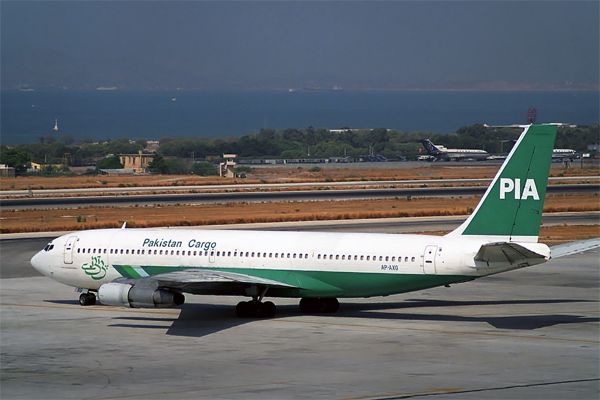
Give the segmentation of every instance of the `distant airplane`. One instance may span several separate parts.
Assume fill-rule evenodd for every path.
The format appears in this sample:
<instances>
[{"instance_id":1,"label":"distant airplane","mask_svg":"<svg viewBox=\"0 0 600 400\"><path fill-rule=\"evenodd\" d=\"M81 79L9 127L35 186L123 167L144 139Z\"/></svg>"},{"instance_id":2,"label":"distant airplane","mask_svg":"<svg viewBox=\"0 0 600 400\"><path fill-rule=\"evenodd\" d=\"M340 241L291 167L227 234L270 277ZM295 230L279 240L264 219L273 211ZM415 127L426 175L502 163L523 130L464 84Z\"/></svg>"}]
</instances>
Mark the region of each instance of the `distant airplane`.
<instances>
[{"instance_id":1,"label":"distant airplane","mask_svg":"<svg viewBox=\"0 0 600 400\"><path fill-rule=\"evenodd\" d=\"M561 161L565 159L566 158L572 160L580 157L579 156L578 154L575 150L569 149L553 149L552 159L555 161Z\"/></svg>"},{"instance_id":2,"label":"distant airplane","mask_svg":"<svg viewBox=\"0 0 600 400\"><path fill-rule=\"evenodd\" d=\"M51 241L31 259L31 265L41 273L57 281L78 288L81 306L96 304L96 295L103 305L139 308L163 308L184 304L184 294L246 296L253 298L237 305L236 312L239 317L269 318L276 314L276 305L270 301L263 302L264 296L300 298L300 311L308 313L336 312L340 306L337 298L383 296L466 282L485 276L543 263L550 259L572 254L600 246L600 238L550 247L538 242L538 238L556 128L550 125L529 125L523 132L472 214L455 230L444 236L399 234L247 231L241 230L143 229L105 229L69 233Z\"/></svg>"},{"instance_id":3,"label":"distant airplane","mask_svg":"<svg viewBox=\"0 0 600 400\"><path fill-rule=\"evenodd\" d=\"M441 145L434 145L429 139L419 140L425 147L429 155L433 156L435 161L442 159L448 161L456 160L457 161L464 159L485 160L489 155L486 151L473 149L448 149Z\"/></svg>"}]
</instances>

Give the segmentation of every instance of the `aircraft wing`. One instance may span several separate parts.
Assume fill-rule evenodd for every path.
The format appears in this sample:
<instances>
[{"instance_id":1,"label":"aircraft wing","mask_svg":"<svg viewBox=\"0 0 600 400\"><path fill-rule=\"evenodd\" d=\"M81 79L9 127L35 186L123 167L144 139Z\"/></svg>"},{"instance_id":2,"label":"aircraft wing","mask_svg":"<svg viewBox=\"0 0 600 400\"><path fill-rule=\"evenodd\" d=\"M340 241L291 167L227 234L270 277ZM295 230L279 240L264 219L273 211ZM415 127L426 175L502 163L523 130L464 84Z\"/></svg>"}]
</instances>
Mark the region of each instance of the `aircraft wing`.
<instances>
[{"instance_id":1,"label":"aircraft wing","mask_svg":"<svg viewBox=\"0 0 600 400\"><path fill-rule=\"evenodd\" d=\"M575 254L596 248L600 246L600 238L591 239L556 245L550 247L551 251L551 258L553 259Z\"/></svg>"},{"instance_id":2,"label":"aircraft wing","mask_svg":"<svg viewBox=\"0 0 600 400\"><path fill-rule=\"evenodd\" d=\"M219 294L232 293L236 293L249 287L249 285L281 289L288 289L299 288L301 286L284 283L280 281L244 274L214 270L198 269L184 270L164 273L145 277L135 278L124 277L115 279L113 282L135 285L149 285L192 293L201 292L214 292Z\"/></svg>"},{"instance_id":3,"label":"aircraft wing","mask_svg":"<svg viewBox=\"0 0 600 400\"><path fill-rule=\"evenodd\" d=\"M516 264L520 266L529 266L538 264L544 262L549 258L549 254L544 254L548 249L546 245L539 246L535 246L539 243L534 243L522 244L510 242L499 242L497 243L490 243L482 245L475 257L475 261L485 262L489 265L493 263L503 263Z\"/></svg>"}]
</instances>

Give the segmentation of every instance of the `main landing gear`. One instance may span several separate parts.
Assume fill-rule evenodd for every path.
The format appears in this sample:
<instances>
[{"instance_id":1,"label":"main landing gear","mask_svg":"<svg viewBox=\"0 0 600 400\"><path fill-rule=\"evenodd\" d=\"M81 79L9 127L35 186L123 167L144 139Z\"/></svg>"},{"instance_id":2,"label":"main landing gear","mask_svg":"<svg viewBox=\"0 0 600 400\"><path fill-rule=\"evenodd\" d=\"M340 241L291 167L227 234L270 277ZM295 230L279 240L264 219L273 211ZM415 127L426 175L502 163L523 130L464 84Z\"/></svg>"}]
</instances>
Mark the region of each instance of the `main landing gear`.
<instances>
[{"instance_id":1,"label":"main landing gear","mask_svg":"<svg viewBox=\"0 0 600 400\"><path fill-rule=\"evenodd\" d=\"M335 298L302 298L299 304L300 308L303 313L307 313L311 314L316 313L334 313L338 311L339 307L339 301Z\"/></svg>"},{"instance_id":2,"label":"main landing gear","mask_svg":"<svg viewBox=\"0 0 600 400\"><path fill-rule=\"evenodd\" d=\"M93 293L89 292L87 293L83 293L80 295L79 302L81 306L86 306L95 305L96 303L96 295Z\"/></svg>"},{"instance_id":3,"label":"main landing gear","mask_svg":"<svg viewBox=\"0 0 600 400\"><path fill-rule=\"evenodd\" d=\"M240 318L271 318L275 316L276 312L276 307L274 303L270 301L263 302L256 300L252 300L254 301L240 302L236 307L236 315Z\"/></svg>"},{"instance_id":4,"label":"main landing gear","mask_svg":"<svg viewBox=\"0 0 600 400\"><path fill-rule=\"evenodd\" d=\"M276 313L276 306L272 301L262 302L263 299L269 287L260 288L255 285L253 285L245 290L248 296L252 296L253 301L241 302L236 306L236 315L240 318L273 318Z\"/></svg>"}]
</instances>

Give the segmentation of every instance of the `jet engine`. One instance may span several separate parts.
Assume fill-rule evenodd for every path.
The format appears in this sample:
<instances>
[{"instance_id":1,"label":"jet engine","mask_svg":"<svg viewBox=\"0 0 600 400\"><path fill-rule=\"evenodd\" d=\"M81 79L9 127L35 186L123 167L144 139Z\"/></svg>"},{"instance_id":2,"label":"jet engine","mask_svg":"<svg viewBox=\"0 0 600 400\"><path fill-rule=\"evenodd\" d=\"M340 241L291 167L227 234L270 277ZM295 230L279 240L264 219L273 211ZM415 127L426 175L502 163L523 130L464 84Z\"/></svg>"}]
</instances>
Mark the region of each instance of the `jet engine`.
<instances>
[{"instance_id":1,"label":"jet engine","mask_svg":"<svg viewBox=\"0 0 600 400\"><path fill-rule=\"evenodd\" d=\"M159 289L152 287L139 286L122 283L110 282L100 286L98 290L98 298L102 304L114 306L123 306L133 308L168 308L184 304L185 298L183 294L163 289Z\"/></svg>"}]
</instances>

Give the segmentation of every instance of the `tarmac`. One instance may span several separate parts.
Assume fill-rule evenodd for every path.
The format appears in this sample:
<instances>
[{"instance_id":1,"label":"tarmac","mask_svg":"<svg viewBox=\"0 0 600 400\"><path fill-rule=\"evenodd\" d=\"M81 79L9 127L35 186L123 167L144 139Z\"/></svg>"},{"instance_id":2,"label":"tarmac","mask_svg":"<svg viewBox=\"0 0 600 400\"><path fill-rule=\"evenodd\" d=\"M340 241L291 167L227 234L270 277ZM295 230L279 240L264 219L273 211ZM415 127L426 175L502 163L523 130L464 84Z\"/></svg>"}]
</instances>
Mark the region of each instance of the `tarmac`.
<instances>
[{"instance_id":1,"label":"tarmac","mask_svg":"<svg viewBox=\"0 0 600 400\"><path fill-rule=\"evenodd\" d=\"M394 296L363 299L340 299L340 312L329 315L301 315L297 299L273 299L278 306L276 318L260 320L236 318L234 309L240 298L186 295L186 304L176 309L127 309L100 305L81 307L73 289L27 271L27 252L8 251L15 241L7 241L1 251L12 257L2 261L23 270L13 278L0 279L1 357L0 399L395 399L418 398L453 399L598 399L600 378L600 283L599 250L553 260L541 265L481 279L477 281Z\"/></svg>"}]
</instances>

